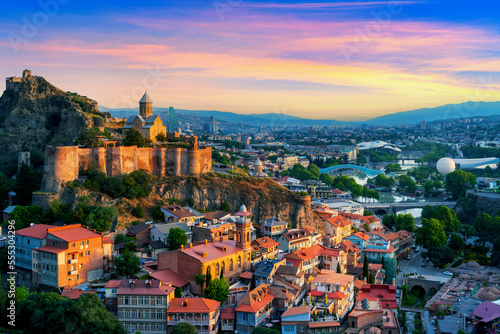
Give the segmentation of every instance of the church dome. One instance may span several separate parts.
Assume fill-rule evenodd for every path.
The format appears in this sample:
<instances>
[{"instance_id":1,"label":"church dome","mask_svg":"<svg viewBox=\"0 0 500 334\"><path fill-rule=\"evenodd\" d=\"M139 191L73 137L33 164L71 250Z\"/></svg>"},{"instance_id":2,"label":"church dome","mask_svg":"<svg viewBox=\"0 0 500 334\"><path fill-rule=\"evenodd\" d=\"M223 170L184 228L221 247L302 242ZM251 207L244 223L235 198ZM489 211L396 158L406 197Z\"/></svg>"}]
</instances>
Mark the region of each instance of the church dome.
<instances>
[{"instance_id":1,"label":"church dome","mask_svg":"<svg viewBox=\"0 0 500 334\"><path fill-rule=\"evenodd\" d=\"M247 212L247 209L245 205L243 204L242 204L239 210L241 212Z\"/></svg>"},{"instance_id":2,"label":"church dome","mask_svg":"<svg viewBox=\"0 0 500 334\"><path fill-rule=\"evenodd\" d=\"M258 158L254 164L254 166L262 166L262 163L260 159Z\"/></svg>"}]
</instances>

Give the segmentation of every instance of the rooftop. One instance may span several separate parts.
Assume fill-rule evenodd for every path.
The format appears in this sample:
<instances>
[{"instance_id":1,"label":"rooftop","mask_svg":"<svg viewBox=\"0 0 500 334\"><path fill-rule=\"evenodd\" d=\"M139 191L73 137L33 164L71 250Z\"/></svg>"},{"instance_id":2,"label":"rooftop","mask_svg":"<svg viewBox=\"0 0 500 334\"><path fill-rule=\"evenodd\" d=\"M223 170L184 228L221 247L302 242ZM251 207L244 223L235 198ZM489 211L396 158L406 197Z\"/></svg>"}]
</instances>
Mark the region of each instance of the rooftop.
<instances>
[{"instance_id":1,"label":"rooftop","mask_svg":"<svg viewBox=\"0 0 500 334\"><path fill-rule=\"evenodd\" d=\"M173 298L167 310L167 313L176 313L180 312L185 313L208 313L212 312L217 311L220 305L220 302L214 300L203 298Z\"/></svg>"}]
</instances>

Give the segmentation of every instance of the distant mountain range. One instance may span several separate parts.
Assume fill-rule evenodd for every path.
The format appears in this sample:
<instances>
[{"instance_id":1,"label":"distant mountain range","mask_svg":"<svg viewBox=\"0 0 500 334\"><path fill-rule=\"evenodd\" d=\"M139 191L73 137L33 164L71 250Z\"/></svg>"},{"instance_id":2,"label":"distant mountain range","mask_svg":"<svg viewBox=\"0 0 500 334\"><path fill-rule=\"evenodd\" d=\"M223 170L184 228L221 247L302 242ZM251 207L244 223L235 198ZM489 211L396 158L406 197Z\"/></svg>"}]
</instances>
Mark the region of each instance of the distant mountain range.
<instances>
[{"instance_id":1,"label":"distant mountain range","mask_svg":"<svg viewBox=\"0 0 500 334\"><path fill-rule=\"evenodd\" d=\"M256 114L241 114L211 110L193 110L175 109L178 113L198 116L199 117L208 118L212 116L218 121L233 123L242 123L257 126L281 126L285 125L292 126L324 126L355 125L364 124L377 125L415 124L421 121L427 122L457 118L482 117L500 114L500 102L466 102L461 104L452 104L441 106L434 108L426 108L390 114L360 122L345 122L334 120L319 120L303 118L289 115L276 113ZM138 113L138 108L133 108L111 109L104 107L100 107L100 111L109 112L113 117L127 118ZM155 112L160 114L162 118L168 116L168 108L154 108Z\"/></svg>"}]
</instances>

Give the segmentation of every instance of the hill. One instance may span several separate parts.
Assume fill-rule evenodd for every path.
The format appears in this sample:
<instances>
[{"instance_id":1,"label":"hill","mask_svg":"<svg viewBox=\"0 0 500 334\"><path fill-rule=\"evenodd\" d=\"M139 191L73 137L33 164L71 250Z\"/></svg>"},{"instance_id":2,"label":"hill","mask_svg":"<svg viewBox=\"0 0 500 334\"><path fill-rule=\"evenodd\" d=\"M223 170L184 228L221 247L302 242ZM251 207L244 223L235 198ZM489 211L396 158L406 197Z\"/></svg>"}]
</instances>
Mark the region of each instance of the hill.
<instances>
[{"instance_id":1,"label":"hill","mask_svg":"<svg viewBox=\"0 0 500 334\"><path fill-rule=\"evenodd\" d=\"M73 141L84 129L103 124L106 114L99 112L97 102L88 98L75 93L65 92L54 86L42 77L38 76L32 76L28 73L22 78L7 78L6 89L0 98L0 145L2 149L0 169L10 174L14 173L17 169L17 160L18 152L25 151L31 151L32 161L36 164L42 164L45 145L71 145Z\"/></svg>"},{"instance_id":2,"label":"hill","mask_svg":"<svg viewBox=\"0 0 500 334\"><path fill-rule=\"evenodd\" d=\"M441 106L434 108L425 108L403 112L399 112L382 116L369 120L360 123L375 125L414 124L423 121L429 122L457 118L482 117L500 114L500 102L469 102L471 101L459 104L450 104Z\"/></svg>"},{"instance_id":3,"label":"hill","mask_svg":"<svg viewBox=\"0 0 500 334\"><path fill-rule=\"evenodd\" d=\"M217 121L222 121L232 123L243 123L247 125L258 126L281 126L285 125L290 126L324 126L322 125L331 126L346 124L344 122L333 120L319 120L309 119L278 113L252 114L239 114L231 112L227 112L212 110L196 110L176 109L177 114L195 115L207 119L213 115ZM111 113L113 117L127 118L138 113L138 108L109 109L101 106L101 110ZM168 108L154 108L154 112L160 115L161 119L168 119Z\"/></svg>"}]
</instances>

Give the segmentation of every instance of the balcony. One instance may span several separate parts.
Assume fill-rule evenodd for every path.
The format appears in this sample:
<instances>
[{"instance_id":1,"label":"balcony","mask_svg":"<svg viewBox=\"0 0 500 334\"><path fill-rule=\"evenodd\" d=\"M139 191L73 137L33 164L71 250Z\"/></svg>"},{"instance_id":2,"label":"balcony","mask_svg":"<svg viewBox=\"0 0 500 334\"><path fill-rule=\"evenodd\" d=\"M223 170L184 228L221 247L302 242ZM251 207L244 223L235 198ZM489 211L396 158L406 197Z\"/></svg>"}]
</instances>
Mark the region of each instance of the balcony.
<instances>
[{"instance_id":1,"label":"balcony","mask_svg":"<svg viewBox=\"0 0 500 334\"><path fill-rule=\"evenodd\" d=\"M78 259L69 259L67 263L70 264L76 264L78 261Z\"/></svg>"},{"instance_id":2,"label":"balcony","mask_svg":"<svg viewBox=\"0 0 500 334\"><path fill-rule=\"evenodd\" d=\"M72 270L74 271L68 271L68 275L72 276L73 275L77 275L78 273L78 271L76 270Z\"/></svg>"}]
</instances>

